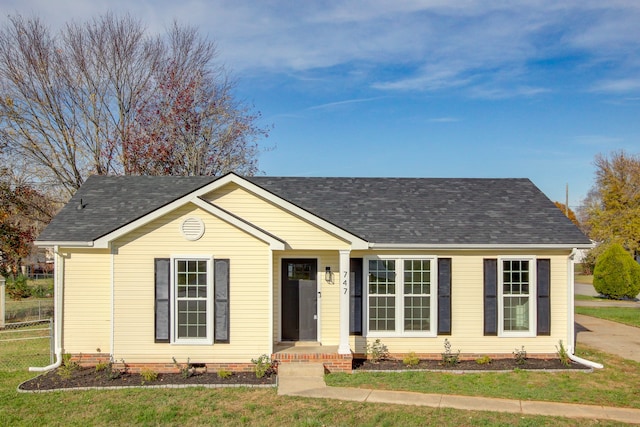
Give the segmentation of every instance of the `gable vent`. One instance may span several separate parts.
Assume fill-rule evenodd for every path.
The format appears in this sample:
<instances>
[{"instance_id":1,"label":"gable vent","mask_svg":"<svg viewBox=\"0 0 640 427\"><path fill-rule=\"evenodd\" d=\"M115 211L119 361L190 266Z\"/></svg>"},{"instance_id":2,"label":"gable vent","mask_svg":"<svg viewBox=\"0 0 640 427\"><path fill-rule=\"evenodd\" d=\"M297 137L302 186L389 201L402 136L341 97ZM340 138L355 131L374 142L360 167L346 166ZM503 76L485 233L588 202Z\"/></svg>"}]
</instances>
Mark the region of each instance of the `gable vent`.
<instances>
[{"instance_id":1,"label":"gable vent","mask_svg":"<svg viewBox=\"0 0 640 427\"><path fill-rule=\"evenodd\" d=\"M194 241L199 239L203 236L205 229L204 223L201 219L193 217L189 217L184 220L181 225L180 229L183 236L188 240Z\"/></svg>"}]
</instances>

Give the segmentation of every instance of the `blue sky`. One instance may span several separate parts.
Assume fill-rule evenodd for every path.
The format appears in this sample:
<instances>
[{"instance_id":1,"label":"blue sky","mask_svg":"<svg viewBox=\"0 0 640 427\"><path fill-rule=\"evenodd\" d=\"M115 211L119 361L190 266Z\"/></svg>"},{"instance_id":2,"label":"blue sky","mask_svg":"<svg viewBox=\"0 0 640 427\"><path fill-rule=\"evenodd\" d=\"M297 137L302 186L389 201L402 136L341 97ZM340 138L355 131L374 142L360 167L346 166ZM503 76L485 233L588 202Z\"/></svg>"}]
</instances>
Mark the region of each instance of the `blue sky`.
<instances>
[{"instance_id":1,"label":"blue sky","mask_svg":"<svg viewBox=\"0 0 640 427\"><path fill-rule=\"evenodd\" d=\"M237 97L253 104L262 114L262 123L275 126L263 144L271 149L261 154L260 167L266 175L456 177L528 177L553 200L565 201L565 185L569 184L570 206L576 208L594 182L593 156L623 149L631 153L640 153L640 2L636 0L529 1L447 0L417 1L283 1L235 0L231 1L103 0L0 0L2 16L18 13L43 17L54 30L70 19L82 20L105 11L128 12L142 20L152 32L161 32L174 20L195 26L217 43L220 58L237 80Z\"/></svg>"}]
</instances>

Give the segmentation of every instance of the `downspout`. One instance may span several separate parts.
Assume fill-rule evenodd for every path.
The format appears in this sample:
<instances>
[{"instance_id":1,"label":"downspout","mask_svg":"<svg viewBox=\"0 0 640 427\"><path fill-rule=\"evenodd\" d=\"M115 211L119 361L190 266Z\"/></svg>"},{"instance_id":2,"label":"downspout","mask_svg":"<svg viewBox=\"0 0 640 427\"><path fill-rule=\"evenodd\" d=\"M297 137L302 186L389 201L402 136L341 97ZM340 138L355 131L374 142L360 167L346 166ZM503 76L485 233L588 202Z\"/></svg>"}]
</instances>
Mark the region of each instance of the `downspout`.
<instances>
[{"instance_id":1,"label":"downspout","mask_svg":"<svg viewBox=\"0 0 640 427\"><path fill-rule=\"evenodd\" d=\"M592 368L601 369L604 367L602 364L584 359L574 354L575 348L575 320L574 316L575 310L575 298L574 267L575 265L574 260L577 250L574 248L568 258L567 264L568 272L568 304L569 308L568 313L568 330L569 334L568 345L568 357L573 361Z\"/></svg>"},{"instance_id":2,"label":"downspout","mask_svg":"<svg viewBox=\"0 0 640 427\"><path fill-rule=\"evenodd\" d=\"M64 279L64 258L59 252L59 246L55 245L54 248L54 326L54 338L55 356L56 360L53 364L43 367L29 367L29 372L43 372L58 368L62 363L62 348L61 346L62 330L63 285Z\"/></svg>"}]
</instances>

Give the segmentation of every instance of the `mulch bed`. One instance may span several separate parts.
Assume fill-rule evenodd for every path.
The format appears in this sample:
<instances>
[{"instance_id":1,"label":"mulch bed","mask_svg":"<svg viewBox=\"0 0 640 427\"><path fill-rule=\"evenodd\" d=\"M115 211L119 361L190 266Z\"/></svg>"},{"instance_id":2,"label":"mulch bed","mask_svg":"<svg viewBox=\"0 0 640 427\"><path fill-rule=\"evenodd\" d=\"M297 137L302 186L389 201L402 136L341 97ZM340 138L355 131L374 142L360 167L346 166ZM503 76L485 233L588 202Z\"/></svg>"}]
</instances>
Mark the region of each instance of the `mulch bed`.
<instances>
[{"instance_id":1,"label":"mulch bed","mask_svg":"<svg viewBox=\"0 0 640 427\"><path fill-rule=\"evenodd\" d=\"M414 370L455 371L510 371L518 369L521 370L580 370L591 371L590 367L572 361L568 366L561 363L560 359L542 359L528 358L521 364L517 364L515 359L492 359L490 363L481 364L473 360L463 360L453 364L445 364L440 360L420 360L419 365L408 367L400 360L384 360L374 363L369 360L359 359L354 360L353 368L355 373L359 370L364 371L391 371Z\"/></svg>"},{"instance_id":2,"label":"mulch bed","mask_svg":"<svg viewBox=\"0 0 640 427\"><path fill-rule=\"evenodd\" d=\"M180 374L159 374L155 381L145 381L140 374L128 373L122 373L116 378L112 378L104 371L97 371L93 368L77 368L71 371L68 377L58 369L47 372L23 383L19 386L19 390L30 391L51 390L60 389L90 387L120 387L143 386L211 385L230 386L272 386L276 384L277 375L269 374L262 378L257 378L254 372L237 372L226 378L221 378L214 372L198 372L186 378Z\"/></svg>"}]
</instances>

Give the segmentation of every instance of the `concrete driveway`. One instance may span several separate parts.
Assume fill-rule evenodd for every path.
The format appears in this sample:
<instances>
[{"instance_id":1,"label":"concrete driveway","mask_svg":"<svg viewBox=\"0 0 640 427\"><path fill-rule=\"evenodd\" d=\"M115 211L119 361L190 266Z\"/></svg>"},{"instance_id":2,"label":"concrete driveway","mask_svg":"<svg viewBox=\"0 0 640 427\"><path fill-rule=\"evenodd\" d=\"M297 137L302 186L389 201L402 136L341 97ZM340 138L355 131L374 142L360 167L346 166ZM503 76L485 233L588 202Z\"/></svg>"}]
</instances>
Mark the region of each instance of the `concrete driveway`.
<instances>
[{"instance_id":1,"label":"concrete driveway","mask_svg":"<svg viewBox=\"0 0 640 427\"><path fill-rule=\"evenodd\" d=\"M575 320L576 342L587 345L596 349L628 359L640 362L640 328L633 327L610 321L583 315L575 314ZM603 307L607 306L640 308L640 303L636 301L575 301L576 306L590 306ZM597 296L598 294L594 289L592 285L575 283L575 294Z\"/></svg>"}]
</instances>

